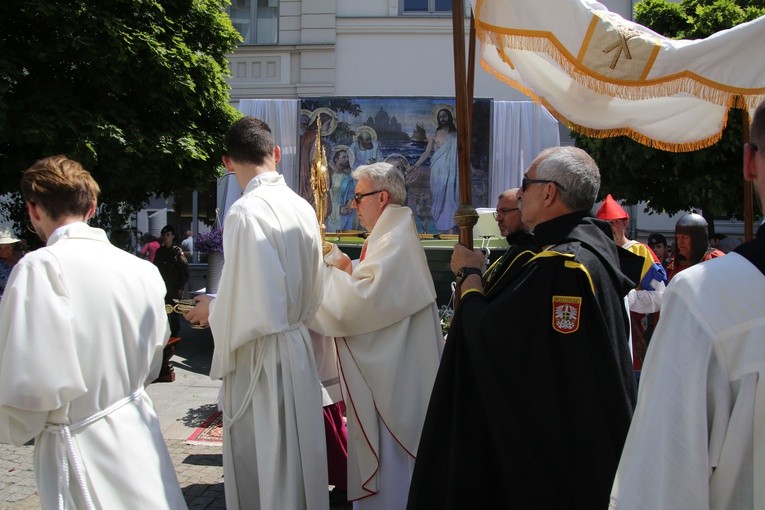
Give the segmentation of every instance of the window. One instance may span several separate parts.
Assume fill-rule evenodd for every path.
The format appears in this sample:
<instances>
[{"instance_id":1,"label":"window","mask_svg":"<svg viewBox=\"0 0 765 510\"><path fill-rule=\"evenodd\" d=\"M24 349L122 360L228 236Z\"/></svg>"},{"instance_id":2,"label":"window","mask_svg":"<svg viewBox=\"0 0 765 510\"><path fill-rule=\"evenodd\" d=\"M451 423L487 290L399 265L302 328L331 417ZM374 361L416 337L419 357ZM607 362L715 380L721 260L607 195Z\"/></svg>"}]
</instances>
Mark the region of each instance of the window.
<instances>
[{"instance_id":1,"label":"window","mask_svg":"<svg viewBox=\"0 0 765 510\"><path fill-rule=\"evenodd\" d=\"M244 44L278 44L278 0L232 0L231 6L227 10L235 28L242 36Z\"/></svg>"},{"instance_id":2,"label":"window","mask_svg":"<svg viewBox=\"0 0 765 510\"><path fill-rule=\"evenodd\" d=\"M452 0L403 0L403 13L451 13Z\"/></svg>"}]
</instances>

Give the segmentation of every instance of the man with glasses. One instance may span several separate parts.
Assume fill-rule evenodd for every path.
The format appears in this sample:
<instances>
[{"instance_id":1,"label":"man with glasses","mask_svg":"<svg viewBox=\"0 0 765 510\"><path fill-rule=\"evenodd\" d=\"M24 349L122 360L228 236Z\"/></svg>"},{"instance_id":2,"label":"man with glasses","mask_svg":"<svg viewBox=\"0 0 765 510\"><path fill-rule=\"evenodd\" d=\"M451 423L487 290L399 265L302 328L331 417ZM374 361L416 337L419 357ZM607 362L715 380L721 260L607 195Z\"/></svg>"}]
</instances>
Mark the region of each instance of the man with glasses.
<instances>
[{"instance_id":1,"label":"man with glasses","mask_svg":"<svg viewBox=\"0 0 765 510\"><path fill-rule=\"evenodd\" d=\"M451 263L452 271L462 276L460 304L452 326L427 413L411 487L408 508L607 508L611 484L635 403L636 388L628 345L628 319L623 298L635 284L620 271L620 260L607 223L589 217L600 187L599 168L587 153L574 147L553 147L542 152L530 165L517 196L523 222L530 227L543 250L524 265L525 270L493 299L487 299L479 271L484 255L455 245Z\"/></svg>"},{"instance_id":2,"label":"man with glasses","mask_svg":"<svg viewBox=\"0 0 765 510\"><path fill-rule=\"evenodd\" d=\"M501 235L505 237L509 245L507 251L491 265L483 275L484 290L486 295L489 299L504 288L513 278L517 271L535 254L539 251L533 235L522 221L517 196L519 188L513 188L502 192L499 196L494 217L497 222Z\"/></svg>"},{"instance_id":3,"label":"man with glasses","mask_svg":"<svg viewBox=\"0 0 765 510\"><path fill-rule=\"evenodd\" d=\"M411 209L402 205L406 196L404 175L388 162L357 167L352 174L357 183L353 206L357 210L359 221L369 232L358 262L354 263L335 246L324 260L333 267L326 267L324 297L311 329L336 339L341 382L347 408L348 452L348 499L354 501L357 508L404 508L424 417L443 348L443 338L436 306L436 293L423 248L416 231Z\"/></svg>"},{"instance_id":4,"label":"man with glasses","mask_svg":"<svg viewBox=\"0 0 765 510\"><path fill-rule=\"evenodd\" d=\"M763 382L765 367L765 227L761 225L754 240L739 246L727 255L688 268L673 278L663 298L662 317L655 332L643 369L638 402L612 491L612 508L621 510L642 509L712 508L717 509L763 509L765 404ZM765 102L755 109L750 131L751 142L744 146L743 179L751 182L758 196L761 210L765 211L765 155L761 152L765 142Z\"/></svg>"}]
</instances>

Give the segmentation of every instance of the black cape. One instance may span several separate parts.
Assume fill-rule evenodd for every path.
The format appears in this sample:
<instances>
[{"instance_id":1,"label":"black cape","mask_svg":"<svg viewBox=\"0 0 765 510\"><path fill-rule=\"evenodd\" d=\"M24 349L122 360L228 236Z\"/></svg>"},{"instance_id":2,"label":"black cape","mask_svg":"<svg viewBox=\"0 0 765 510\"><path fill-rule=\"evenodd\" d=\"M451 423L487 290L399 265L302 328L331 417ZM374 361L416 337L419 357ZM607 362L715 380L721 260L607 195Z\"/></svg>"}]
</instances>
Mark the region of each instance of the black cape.
<instances>
[{"instance_id":1,"label":"black cape","mask_svg":"<svg viewBox=\"0 0 765 510\"><path fill-rule=\"evenodd\" d=\"M634 408L636 388L628 346L628 321L622 299L635 284L620 271L618 252L606 222L585 217L585 213L573 213L538 225L534 232L539 245L549 247L526 263L499 295L490 300L478 293L467 293L455 314L426 416L409 494L408 509L519 508L607 508L611 486ZM553 309L568 298L581 298L575 319L558 323Z\"/></svg>"},{"instance_id":2,"label":"black cape","mask_svg":"<svg viewBox=\"0 0 765 510\"><path fill-rule=\"evenodd\" d=\"M501 293L504 288L516 277L517 271L522 270L523 265L535 255L540 249L533 234L524 230L509 234L506 238L509 246L506 252L489 267L482 277L484 292L488 300Z\"/></svg>"},{"instance_id":3,"label":"black cape","mask_svg":"<svg viewBox=\"0 0 765 510\"><path fill-rule=\"evenodd\" d=\"M759 227L756 236L756 238L737 247L734 251L748 259L755 266L765 275L765 223Z\"/></svg>"}]
</instances>

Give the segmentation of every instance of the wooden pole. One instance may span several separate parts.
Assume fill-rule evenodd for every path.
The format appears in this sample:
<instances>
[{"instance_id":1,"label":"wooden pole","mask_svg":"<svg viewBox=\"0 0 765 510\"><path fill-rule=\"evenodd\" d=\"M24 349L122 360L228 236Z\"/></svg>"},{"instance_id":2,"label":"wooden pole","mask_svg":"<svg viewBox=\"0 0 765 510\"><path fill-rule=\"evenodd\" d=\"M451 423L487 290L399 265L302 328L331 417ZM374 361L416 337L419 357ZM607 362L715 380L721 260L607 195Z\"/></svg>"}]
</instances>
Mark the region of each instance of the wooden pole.
<instances>
[{"instance_id":1,"label":"wooden pole","mask_svg":"<svg viewBox=\"0 0 765 510\"><path fill-rule=\"evenodd\" d=\"M455 220L459 228L459 243L471 250L473 247L473 226L477 223L478 215L472 204L470 151L471 136L473 88L473 66L471 66L470 75L466 74L465 35L464 24L465 20L464 7L464 0L452 0L452 8L456 109L457 117L456 121L458 142L457 151L460 206L455 213ZM472 14L471 17L471 52L474 47L473 39Z\"/></svg>"},{"instance_id":2,"label":"wooden pole","mask_svg":"<svg viewBox=\"0 0 765 510\"><path fill-rule=\"evenodd\" d=\"M753 191L752 182L744 180L743 192L744 194L744 240L747 242L753 239ZM745 106L742 110L742 123L743 143L745 144L749 142L750 135L749 130L750 119L749 118L748 111Z\"/></svg>"}]
</instances>

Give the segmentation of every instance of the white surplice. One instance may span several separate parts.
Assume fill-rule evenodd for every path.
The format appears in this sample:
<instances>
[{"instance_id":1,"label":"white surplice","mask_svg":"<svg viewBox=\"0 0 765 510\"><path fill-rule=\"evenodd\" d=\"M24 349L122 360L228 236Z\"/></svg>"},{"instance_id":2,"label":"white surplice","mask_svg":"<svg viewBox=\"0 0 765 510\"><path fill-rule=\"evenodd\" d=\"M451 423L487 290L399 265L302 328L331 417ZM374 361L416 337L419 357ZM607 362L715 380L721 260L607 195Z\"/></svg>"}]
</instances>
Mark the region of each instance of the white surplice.
<instances>
[{"instance_id":1,"label":"white surplice","mask_svg":"<svg viewBox=\"0 0 765 510\"><path fill-rule=\"evenodd\" d=\"M327 460L320 385L311 345L311 338L305 324L313 318L321 297L321 239L315 213L309 204L287 187L282 176L274 171L253 178L247 186L242 197L231 206L225 219L223 236L225 261L217 296L211 303L209 320L215 345L210 376L214 379L223 378L224 396L223 408L225 429L223 450L226 502L228 509L324 509L328 507Z\"/></svg>"},{"instance_id":2,"label":"white surplice","mask_svg":"<svg viewBox=\"0 0 765 510\"><path fill-rule=\"evenodd\" d=\"M74 223L55 230L45 247L29 253L17 263L0 304L0 441L21 444L35 437L34 462L41 505L45 509L58 508L60 502L72 501L76 508L86 508L88 497L95 508L122 509L182 509L186 507L153 405L143 387L157 376L170 329L164 307L165 284L155 266L111 245L103 230L91 228L84 223Z\"/></svg>"},{"instance_id":3,"label":"white surplice","mask_svg":"<svg viewBox=\"0 0 765 510\"><path fill-rule=\"evenodd\" d=\"M610 508L622 510L633 509L742 509L765 508L765 367L765 276L741 255L731 253L687 269L674 278L664 294L660 320L648 350L641 377L637 406L626 441L612 491Z\"/></svg>"},{"instance_id":4,"label":"white surplice","mask_svg":"<svg viewBox=\"0 0 765 510\"><path fill-rule=\"evenodd\" d=\"M380 443L379 417L395 439L411 457L415 458L424 419L444 344L435 301L436 294L424 251L417 234L411 211L408 207L389 205L382 213L366 242L365 258L355 266L352 275L335 268L325 268L325 295L312 327L326 335L336 337L342 387L347 409L349 442L348 463L348 498L354 500L370 496L382 491L408 492L408 487L379 487L377 474Z\"/></svg>"}]
</instances>

